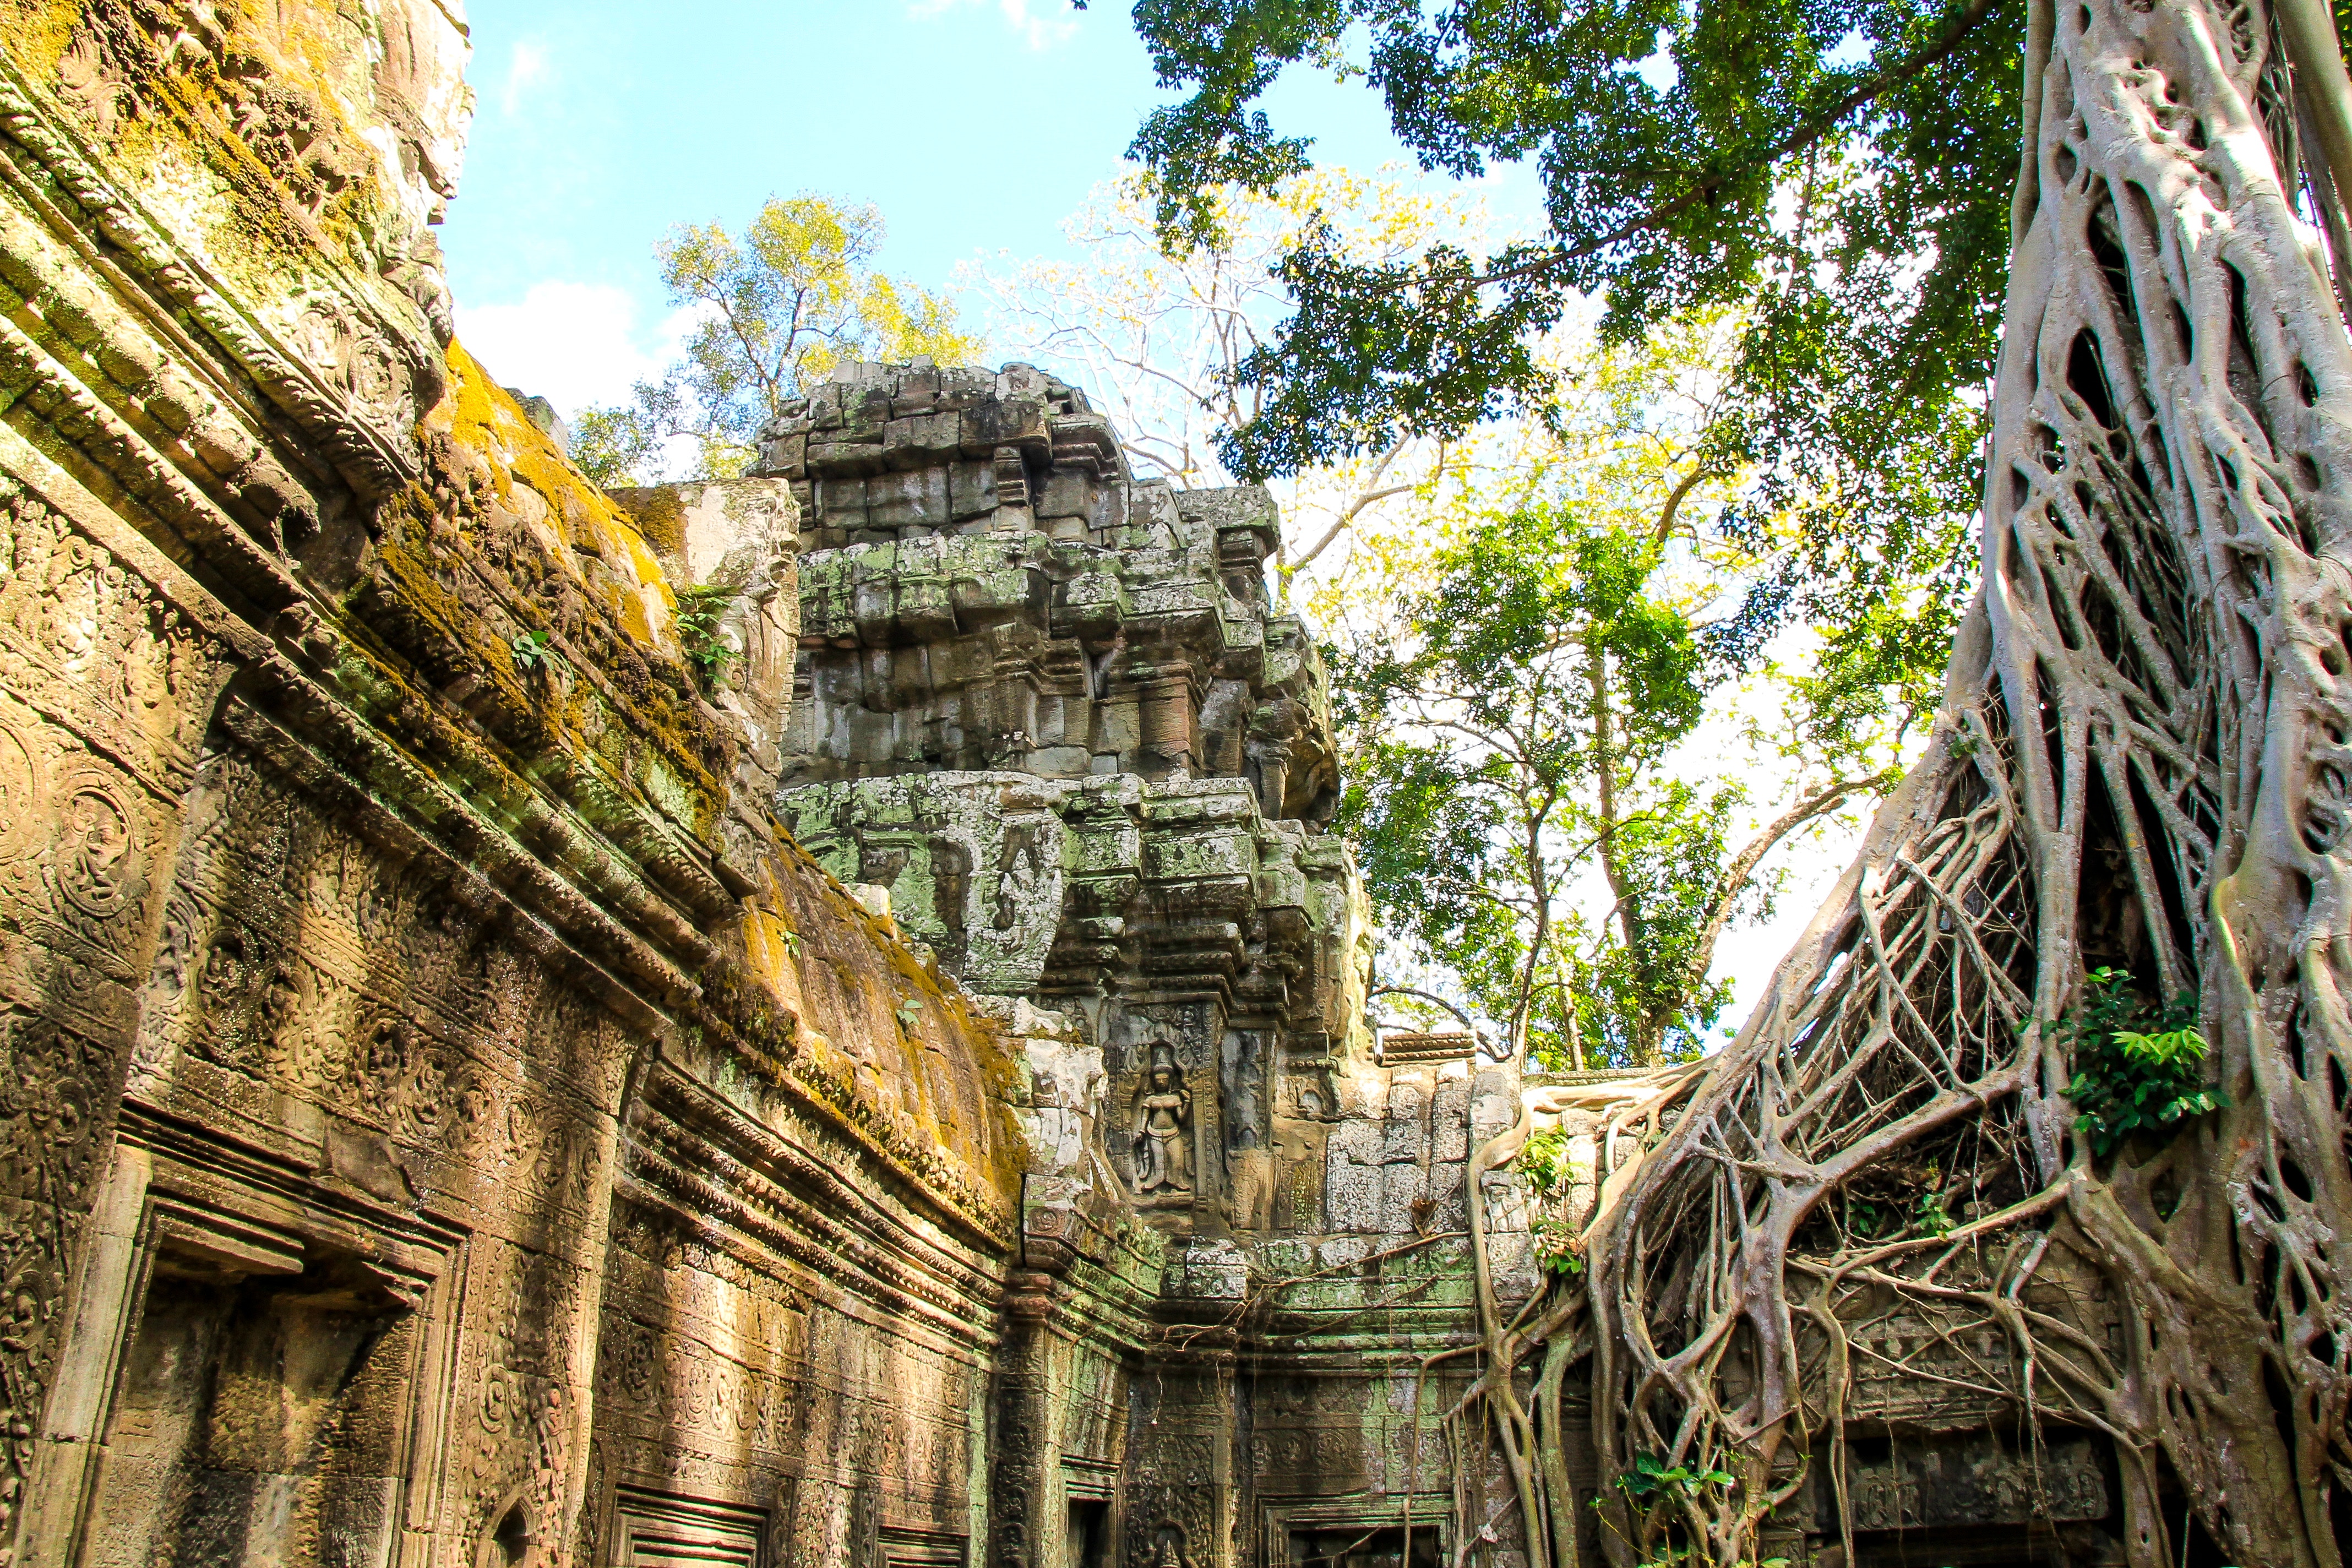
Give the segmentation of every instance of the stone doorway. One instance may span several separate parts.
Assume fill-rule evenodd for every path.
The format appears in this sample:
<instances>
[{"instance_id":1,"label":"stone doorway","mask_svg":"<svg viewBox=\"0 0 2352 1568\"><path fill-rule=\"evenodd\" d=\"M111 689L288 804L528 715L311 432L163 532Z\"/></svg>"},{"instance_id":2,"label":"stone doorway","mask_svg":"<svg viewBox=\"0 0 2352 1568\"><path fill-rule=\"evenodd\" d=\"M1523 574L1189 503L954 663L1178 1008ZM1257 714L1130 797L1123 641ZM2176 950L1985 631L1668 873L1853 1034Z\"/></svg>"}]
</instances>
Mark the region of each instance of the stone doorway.
<instances>
[{"instance_id":1,"label":"stone doorway","mask_svg":"<svg viewBox=\"0 0 2352 1568\"><path fill-rule=\"evenodd\" d=\"M1290 1531L1288 1561L1296 1568L1439 1568L1441 1562L1439 1533L1433 1525L1412 1530L1409 1543L1405 1529L1397 1525L1360 1527L1340 1525Z\"/></svg>"},{"instance_id":2,"label":"stone doorway","mask_svg":"<svg viewBox=\"0 0 2352 1568\"><path fill-rule=\"evenodd\" d=\"M1108 1568L1108 1503L1102 1500L1073 1500L1068 1503L1066 1537L1066 1568Z\"/></svg>"},{"instance_id":3,"label":"stone doorway","mask_svg":"<svg viewBox=\"0 0 2352 1568\"><path fill-rule=\"evenodd\" d=\"M158 1256L121 1362L85 1531L88 1568L141 1568L162 1561L194 1568L265 1561L289 1568L334 1568L389 1561L397 1530L410 1376L420 1318L350 1258L308 1258L299 1273L253 1276L167 1251Z\"/></svg>"}]
</instances>

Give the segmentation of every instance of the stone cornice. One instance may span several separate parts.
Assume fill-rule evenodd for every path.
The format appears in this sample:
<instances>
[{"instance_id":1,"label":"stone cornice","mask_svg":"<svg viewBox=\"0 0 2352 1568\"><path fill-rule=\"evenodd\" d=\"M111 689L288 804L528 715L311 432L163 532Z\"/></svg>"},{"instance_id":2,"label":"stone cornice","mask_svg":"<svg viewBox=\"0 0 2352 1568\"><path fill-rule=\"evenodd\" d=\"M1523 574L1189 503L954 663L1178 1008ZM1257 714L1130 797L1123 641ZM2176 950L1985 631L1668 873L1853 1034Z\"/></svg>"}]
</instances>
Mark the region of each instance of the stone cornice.
<instances>
[{"instance_id":1,"label":"stone cornice","mask_svg":"<svg viewBox=\"0 0 2352 1568\"><path fill-rule=\"evenodd\" d=\"M107 174L103 161L6 55L0 53L0 131L87 215L87 225L117 247L121 264L172 309L182 310L328 457L356 492L371 500L388 493L420 469L410 420L415 401L404 402L407 418L370 418L348 388L332 385L327 376L339 367L321 367L304 358L210 266L173 237L136 196ZM352 352L394 360L405 377L430 379L439 353L418 322L395 320L343 281L338 268L322 264L302 284L346 313L362 346Z\"/></svg>"}]
</instances>

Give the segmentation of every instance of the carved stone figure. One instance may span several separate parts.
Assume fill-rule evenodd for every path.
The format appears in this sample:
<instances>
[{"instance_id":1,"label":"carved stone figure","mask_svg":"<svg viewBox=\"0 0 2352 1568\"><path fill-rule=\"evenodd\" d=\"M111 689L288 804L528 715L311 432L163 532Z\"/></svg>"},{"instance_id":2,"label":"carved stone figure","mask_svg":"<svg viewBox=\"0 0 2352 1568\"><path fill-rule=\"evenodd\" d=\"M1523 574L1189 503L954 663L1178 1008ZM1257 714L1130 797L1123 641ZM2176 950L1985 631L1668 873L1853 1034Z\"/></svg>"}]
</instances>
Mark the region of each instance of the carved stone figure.
<instances>
[{"instance_id":1,"label":"carved stone figure","mask_svg":"<svg viewBox=\"0 0 2352 1568\"><path fill-rule=\"evenodd\" d=\"M1134 1151L1137 1191L1145 1194L1189 1193L1194 1189L1189 1144L1192 1130L1192 1098L1169 1045L1161 1044L1152 1047L1149 1079L1137 1100L1134 1121Z\"/></svg>"}]
</instances>

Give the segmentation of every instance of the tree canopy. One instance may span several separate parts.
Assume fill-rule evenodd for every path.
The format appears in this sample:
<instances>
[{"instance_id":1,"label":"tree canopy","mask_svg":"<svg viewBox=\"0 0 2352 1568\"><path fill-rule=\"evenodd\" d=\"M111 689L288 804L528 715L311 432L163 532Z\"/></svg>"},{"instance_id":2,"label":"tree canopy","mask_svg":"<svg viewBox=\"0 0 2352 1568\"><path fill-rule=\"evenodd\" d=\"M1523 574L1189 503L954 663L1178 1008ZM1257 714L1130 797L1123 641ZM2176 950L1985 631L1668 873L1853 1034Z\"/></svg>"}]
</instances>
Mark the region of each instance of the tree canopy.
<instances>
[{"instance_id":1,"label":"tree canopy","mask_svg":"<svg viewBox=\"0 0 2352 1568\"><path fill-rule=\"evenodd\" d=\"M667 439L687 435L697 443L696 478L721 478L741 473L755 452L759 432L784 404L845 360L904 360L925 355L953 363L978 355L980 342L958 331L952 300L872 268L886 229L878 209L805 194L769 200L738 237L719 225L680 225L655 247L670 302L696 312L683 356L656 383L638 384L629 406L585 410L572 428L572 455L591 479L612 485L649 477Z\"/></svg>"},{"instance_id":2,"label":"tree canopy","mask_svg":"<svg viewBox=\"0 0 2352 1568\"><path fill-rule=\"evenodd\" d=\"M1791 835L1874 795L1892 780L1909 709L1901 703L1853 701L1820 677L1775 669L1754 695L1764 715L1737 722L1747 661L1736 625L1706 615L1744 562L1717 540L1694 544L1541 472L1518 498L1498 497L1452 527L1397 600L1395 624L1346 637L1328 650L1349 782L1337 826L1353 839L1382 926L1431 963L1475 1014L1501 1024L1508 1048L1556 1066L1644 1065L1700 1053L1733 987L1711 973L1717 941L1738 915L1768 909L1774 879L1764 863ZM1660 508L1669 488L1654 480L1637 494ZM1712 716L1720 733L1702 749L1696 732Z\"/></svg>"},{"instance_id":3,"label":"tree canopy","mask_svg":"<svg viewBox=\"0 0 2352 1568\"><path fill-rule=\"evenodd\" d=\"M1795 608L1850 617L1876 612L1895 585L1926 572L1954 581L1979 483L1982 410L2011 229L2024 6L2012 0L1466 0L1410 7L1376 0L1141 0L1134 16L1163 82L1190 95L1150 114L1131 149L1153 182L1162 239L1176 247L1213 241L1221 187L1267 191L1312 166L1309 140L1280 132L1256 104L1286 68L1331 68L1382 93L1394 132L1431 171L1469 179L1501 161L1528 160L1544 181L1549 232L1484 254L1442 241L1408 258L1365 263L1312 229L1281 264L1295 311L1236 371L1261 412L1225 438L1227 466L1250 477L1286 472L1414 434L1450 437L1509 410L1540 411L1550 374L1538 345L1582 294L1604 300L1603 333L1625 342L1684 311L1727 308L1745 323L1732 369L1737 413L1710 434L1722 466L1757 465L1756 483L1733 522L1793 511L1800 527L1750 606L1764 620Z\"/></svg>"},{"instance_id":4,"label":"tree canopy","mask_svg":"<svg viewBox=\"0 0 2352 1568\"><path fill-rule=\"evenodd\" d=\"M1327 245L1367 264L1409 259L1439 237L1485 232L1489 222L1481 204L1464 192L1436 195L1409 187L1391 168L1368 174L1330 165L1290 180L1265 198L1230 187L1209 195L1215 242L1169 251L1158 240L1149 190L1132 177L1104 185L1062 226L1075 257L993 265L979 275L992 307L990 335L1001 353L1038 359L1076 377L1113 416L1134 463L1184 488L1235 482L1219 457L1219 444L1261 414L1260 397L1237 384L1235 372L1288 313L1276 268L1313 226ZM1346 560L1352 537L1413 507L1440 474L1463 471L1479 458L1465 444L1400 437L1379 449L1311 466L1274 481L1284 526L1272 563L1276 596L1286 603L1301 573L1328 583Z\"/></svg>"}]
</instances>

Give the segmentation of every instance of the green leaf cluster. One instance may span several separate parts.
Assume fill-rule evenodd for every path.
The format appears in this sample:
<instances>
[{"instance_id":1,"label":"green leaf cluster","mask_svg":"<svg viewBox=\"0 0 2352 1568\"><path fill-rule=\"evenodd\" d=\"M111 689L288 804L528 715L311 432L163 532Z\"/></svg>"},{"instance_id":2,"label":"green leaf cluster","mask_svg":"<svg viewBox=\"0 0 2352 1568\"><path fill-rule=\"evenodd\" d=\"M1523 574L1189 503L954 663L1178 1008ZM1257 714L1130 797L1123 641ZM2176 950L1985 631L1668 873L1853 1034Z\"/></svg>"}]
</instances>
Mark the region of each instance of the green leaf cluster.
<instances>
[{"instance_id":1,"label":"green leaf cluster","mask_svg":"<svg viewBox=\"0 0 2352 1568\"><path fill-rule=\"evenodd\" d=\"M702 584L678 591L674 622L687 658L698 672L706 687L722 681L727 668L740 657L720 636L720 625L736 595L736 589L724 584Z\"/></svg>"},{"instance_id":2,"label":"green leaf cluster","mask_svg":"<svg viewBox=\"0 0 2352 1568\"><path fill-rule=\"evenodd\" d=\"M510 654L518 668L527 671L541 670L557 657L551 646L551 634L545 631L526 631L514 637L510 644Z\"/></svg>"},{"instance_id":3,"label":"green leaf cluster","mask_svg":"<svg viewBox=\"0 0 2352 1568\"><path fill-rule=\"evenodd\" d=\"M1531 1191L1539 1195L1550 1195L1568 1176L1567 1152L1570 1142L1566 1133L1559 1131L1548 1131L1532 1133L1522 1146L1517 1163Z\"/></svg>"},{"instance_id":4,"label":"green leaf cluster","mask_svg":"<svg viewBox=\"0 0 2352 1568\"><path fill-rule=\"evenodd\" d=\"M1948 1211L1947 1194L1939 1189L1922 1193L1915 1206L1915 1220L1924 1232L1939 1239L1948 1236L1957 1226L1957 1223Z\"/></svg>"},{"instance_id":5,"label":"green leaf cluster","mask_svg":"<svg viewBox=\"0 0 2352 1568\"><path fill-rule=\"evenodd\" d=\"M677 389L674 384L638 384L633 404L619 407L592 406L581 410L568 424L568 453L583 476L602 488L617 488L647 482L662 470L666 436L682 423Z\"/></svg>"},{"instance_id":6,"label":"green leaf cluster","mask_svg":"<svg viewBox=\"0 0 2352 1568\"><path fill-rule=\"evenodd\" d=\"M2204 1084L2207 1043L2196 1026L2200 1012L2194 994L2184 993L2158 1010L2130 990L2128 973L2103 967L2087 974L2081 1001L2053 1027L2069 1050L2074 1071L2067 1094L2078 1110L2074 1127L2087 1138L2095 1154L2105 1158L2136 1134L2169 1137L2184 1121L2227 1106L2226 1093Z\"/></svg>"},{"instance_id":7,"label":"green leaf cluster","mask_svg":"<svg viewBox=\"0 0 2352 1568\"><path fill-rule=\"evenodd\" d=\"M1693 1498L1700 1494L1706 1486L1729 1486L1735 1478L1717 1468L1696 1471L1685 1466L1665 1467L1660 1458L1644 1451L1635 1454L1633 1468L1617 1478L1616 1486L1635 1500L1645 1500L1677 1492Z\"/></svg>"}]
</instances>

